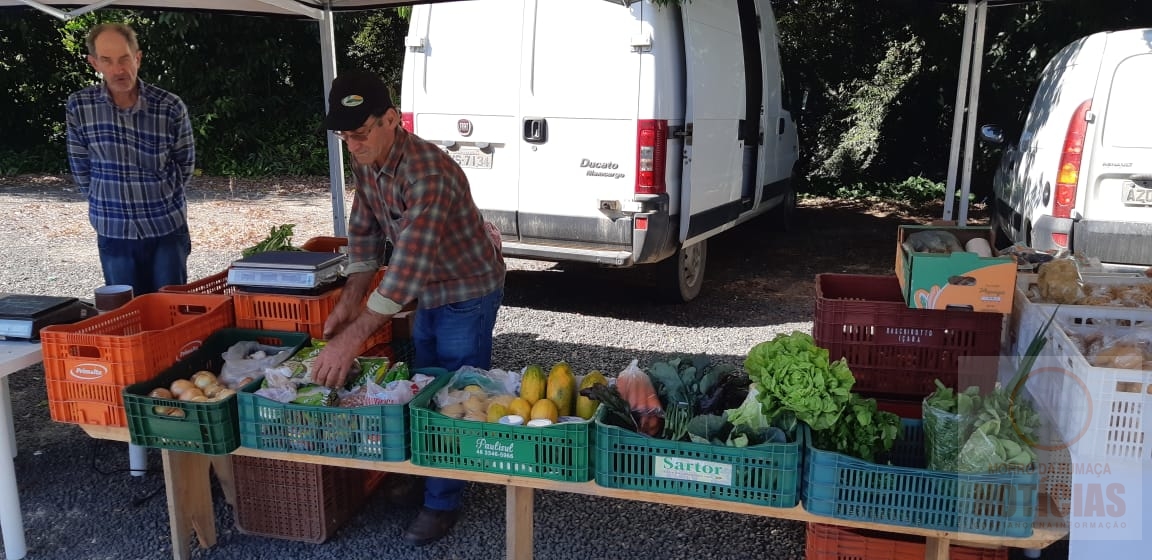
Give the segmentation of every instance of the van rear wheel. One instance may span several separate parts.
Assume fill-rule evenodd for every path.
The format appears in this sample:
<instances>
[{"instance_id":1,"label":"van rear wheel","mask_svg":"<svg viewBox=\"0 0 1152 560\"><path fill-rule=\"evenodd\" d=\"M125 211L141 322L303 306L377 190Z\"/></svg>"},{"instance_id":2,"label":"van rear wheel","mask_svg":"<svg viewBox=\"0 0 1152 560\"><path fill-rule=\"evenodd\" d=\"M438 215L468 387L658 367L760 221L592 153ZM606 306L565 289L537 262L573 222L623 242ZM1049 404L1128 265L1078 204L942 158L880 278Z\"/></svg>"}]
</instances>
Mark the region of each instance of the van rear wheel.
<instances>
[{"instance_id":1,"label":"van rear wheel","mask_svg":"<svg viewBox=\"0 0 1152 560\"><path fill-rule=\"evenodd\" d=\"M707 257L707 240L702 240L687 247L683 246L679 247L674 255L659 263L658 280L658 289L662 299L675 303L683 303L690 302L698 296L702 287Z\"/></svg>"}]
</instances>

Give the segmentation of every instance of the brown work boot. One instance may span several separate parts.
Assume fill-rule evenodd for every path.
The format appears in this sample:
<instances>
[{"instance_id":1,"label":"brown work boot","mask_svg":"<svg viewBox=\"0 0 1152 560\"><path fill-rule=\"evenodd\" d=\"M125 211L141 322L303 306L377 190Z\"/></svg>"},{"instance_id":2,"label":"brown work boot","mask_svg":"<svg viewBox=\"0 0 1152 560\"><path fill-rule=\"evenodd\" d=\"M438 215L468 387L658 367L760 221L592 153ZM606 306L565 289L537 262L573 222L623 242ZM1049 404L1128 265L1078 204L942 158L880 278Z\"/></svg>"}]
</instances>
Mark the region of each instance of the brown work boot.
<instances>
[{"instance_id":1,"label":"brown work boot","mask_svg":"<svg viewBox=\"0 0 1152 560\"><path fill-rule=\"evenodd\" d=\"M388 474L383 483L383 492L391 504L404 507L413 507L422 506L424 502L425 477L403 474Z\"/></svg>"},{"instance_id":2,"label":"brown work boot","mask_svg":"<svg viewBox=\"0 0 1152 560\"><path fill-rule=\"evenodd\" d=\"M403 539L410 544L417 546L423 546L431 543L445 536L455 524L458 518L458 510L448 511L436 510L422 507L417 517L409 526L403 535Z\"/></svg>"}]
</instances>

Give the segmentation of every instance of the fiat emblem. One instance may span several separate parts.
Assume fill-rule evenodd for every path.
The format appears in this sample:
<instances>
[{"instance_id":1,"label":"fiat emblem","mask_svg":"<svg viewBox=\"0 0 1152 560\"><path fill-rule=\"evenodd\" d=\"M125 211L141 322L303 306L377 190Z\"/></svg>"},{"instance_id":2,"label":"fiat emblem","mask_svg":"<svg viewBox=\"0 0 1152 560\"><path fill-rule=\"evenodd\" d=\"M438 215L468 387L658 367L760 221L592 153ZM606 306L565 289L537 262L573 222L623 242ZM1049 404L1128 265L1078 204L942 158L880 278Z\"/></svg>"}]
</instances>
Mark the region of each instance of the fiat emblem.
<instances>
[{"instance_id":1,"label":"fiat emblem","mask_svg":"<svg viewBox=\"0 0 1152 560\"><path fill-rule=\"evenodd\" d=\"M461 135L466 137L471 135L473 131L473 126L471 121L467 119L460 119L458 122L458 131Z\"/></svg>"}]
</instances>

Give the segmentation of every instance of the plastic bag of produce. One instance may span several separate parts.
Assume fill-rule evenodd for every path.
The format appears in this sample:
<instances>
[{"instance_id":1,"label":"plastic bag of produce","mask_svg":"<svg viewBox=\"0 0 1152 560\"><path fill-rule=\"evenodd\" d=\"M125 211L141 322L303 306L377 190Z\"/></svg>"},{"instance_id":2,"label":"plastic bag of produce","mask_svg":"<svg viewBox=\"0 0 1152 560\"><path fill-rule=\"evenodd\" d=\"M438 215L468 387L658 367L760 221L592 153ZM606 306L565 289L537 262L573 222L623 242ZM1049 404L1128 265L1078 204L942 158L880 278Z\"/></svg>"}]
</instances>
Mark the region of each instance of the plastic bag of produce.
<instances>
[{"instance_id":1,"label":"plastic bag of produce","mask_svg":"<svg viewBox=\"0 0 1152 560\"><path fill-rule=\"evenodd\" d=\"M220 382L230 387L235 387L245 378L256 380L264 376L264 369L275 367L287 360L291 355L291 349L265 345L255 341L240 341L230 347L220 356L225 360L218 378Z\"/></svg>"},{"instance_id":2,"label":"plastic bag of produce","mask_svg":"<svg viewBox=\"0 0 1152 560\"><path fill-rule=\"evenodd\" d=\"M516 394L520 379L520 373L496 369L486 371L481 369L469 366L464 366L455 372L448 384L435 395L435 406L439 408L466 401L473 393L464 389L477 386L485 395Z\"/></svg>"},{"instance_id":3,"label":"plastic bag of produce","mask_svg":"<svg viewBox=\"0 0 1152 560\"><path fill-rule=\"evenodd\" d=\"M922 411L925 440L925 452L928 469L946 472L957 472L960 452L969 436L974 411L980 406L980 396L978 387L970 387L960 394L936 379L937 390L922 401Z\"/></svg>"}]
</instances>

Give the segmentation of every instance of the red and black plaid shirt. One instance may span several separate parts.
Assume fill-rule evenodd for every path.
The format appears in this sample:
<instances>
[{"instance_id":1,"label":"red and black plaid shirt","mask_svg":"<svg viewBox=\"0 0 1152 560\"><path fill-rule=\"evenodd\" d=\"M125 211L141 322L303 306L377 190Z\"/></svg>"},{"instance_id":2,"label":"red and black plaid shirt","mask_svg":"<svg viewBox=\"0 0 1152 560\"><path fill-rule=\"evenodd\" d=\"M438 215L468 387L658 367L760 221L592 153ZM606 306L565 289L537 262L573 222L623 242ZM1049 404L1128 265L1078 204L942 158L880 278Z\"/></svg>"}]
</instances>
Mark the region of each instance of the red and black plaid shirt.
<instances>
[{"instance_id":1,"label":"red and black plaid shirt","mask_svg":"<svg viewBox=\"0 0 1152 560\"><path fill-rule=\"evenodd\" d=\"M401 306L418 299L421 307L430 308L486 295L503 286L506 265L486 229L484 220L472 197L467 177L459 166L439 147L398 127L393 146L383 167L354 165L355 193L349 221L349 243L350 271L372 270L383 256L386 238L394 245L387 272L377 291L385 298Z\"/></svg>"}]
</instances>

